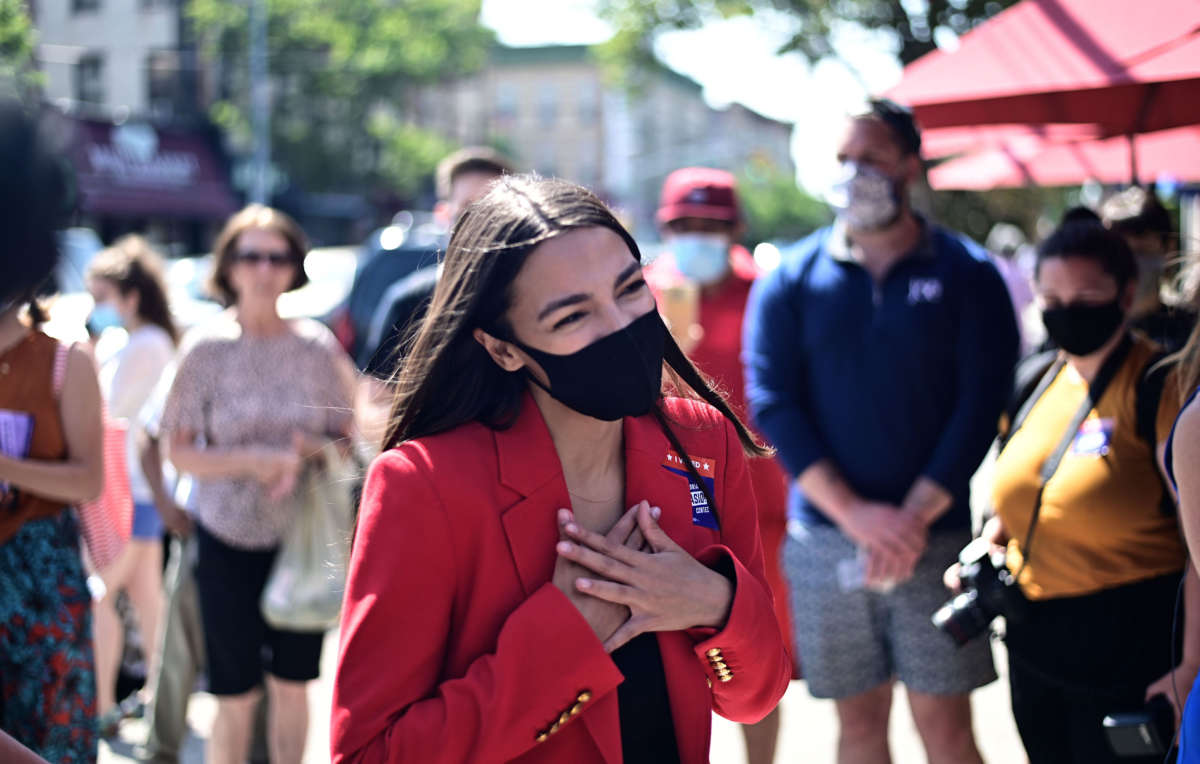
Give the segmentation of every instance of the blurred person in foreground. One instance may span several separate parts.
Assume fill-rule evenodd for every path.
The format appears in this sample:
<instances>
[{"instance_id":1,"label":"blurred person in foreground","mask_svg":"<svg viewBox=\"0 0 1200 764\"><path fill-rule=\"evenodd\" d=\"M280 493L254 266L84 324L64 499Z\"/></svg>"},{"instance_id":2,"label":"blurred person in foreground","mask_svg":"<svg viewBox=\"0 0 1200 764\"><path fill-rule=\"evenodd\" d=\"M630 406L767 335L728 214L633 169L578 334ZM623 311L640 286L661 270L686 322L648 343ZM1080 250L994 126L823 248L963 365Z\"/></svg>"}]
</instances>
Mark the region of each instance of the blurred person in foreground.
<instances>
[{"instance_id":1,"label":"blurred person in foreground","mask_svg":"<svg viewBox=\"0 0 1200 764\"><path fill-rule=\"evenodd\" d=\"M441 269L441 265L431 265L416 270L388 288L378 302L358 362L363 373L356 408L359 430L377 450L386 429L393 392L388 382L398 371L407 343L428 309ZM496 179L513 172L512 164L495 150L485 147L466 147L446 156L438 165L436 173L437 202L434 210L437 220L448 232L452 229L465 207L482 196Z\"/></svg>"},{"instance_id":2,"label":"blurred person in foreground","mask_svg":"<svg viewBox=\"0 0 1200 764\"><path fill-rule=\"evenodd\" d=\"M808 237L754 285L747 314L745 349L748 397L755 421L775 447L793 481L784 562L791 589L796 648L812 695L835 700L839 721L838 761L842 764L889 762L888 723L895 681L904 683L915 724L932 764L980 762L971 725L969 692L997 678L986 641L958 651L929 621L945 597L941 575L970 537L969 481L989 448L1009 390L1019 339L1008 291L986 253L973 242L912 212L908 190L921 177L920 134L909 112L889 101L872 101L869 109L851 118L837 153L843 175L830 198L839 213L835 224Z\"/></svg>"},{"instance_id":3,"label":"blurred person in foreground","mask_svg":"<svg viewBox=\"0 0 1200 764\"><path fill-rule=\"evenodd\" d=\"M101 737L115 737L120 720L150 700L149 678L154 674L163 600L162 577L163 524L155 505L150 482L140 467L136 446L137 427L130 427L127 448L127 462L134 509L131 539L119 556L104 570L98 571L105 586L104 596L96 604L96 657ZM122 349L101 365L99 379L110 417L134 422L174 356L177 333L168 304L160 257L141 236L125 236L95 256L87 271L87 285L95 303L90 322L97 331L121 326L128 336ZM118 707L115 692L125 630L115 606L119 592L126 591L136 616L147 664L147 686Z\"/></svg>"},{"instance_id":4,"label":"blurred person in foreground","mask_svg":"<svg viewBox=\"0 0 1200 764\"><path fill-rule=\"evenodd\" d=\"M401 372L386 451L373 462L366 484L347 583L330 743L335 764L624 761L628 764L707 763L713 711L739 722L757 722L779 702L791 673L766 584L746 455L767 453L671 339L644 280L637 244L599 199L578 185L534 176L510 176L465 211L453 234L433 303Z\"/></svg>"},{"instance_id":5,"label":"blurred person in foreground","mask_svg":"<svg viewBox=\"0 0 1200 764\"><path fill-rule=\"evenodd\" d=\"M647 280L676 339L692 361L726 395L735 414L744 419L748 416L741 356L743 319L751 285L760 272L749 251L738 243L744 225L733 175L723 170L695 167L676 170L666 178L656 216L667 248L647 270ZM764 564L782 634L790 641L791 631L787 588L779 559L786 530L787 476L773 458L757 458L749 461L763 544ZM781 714L777 707L761 723L743 726L749 764L768 764L774 759Z\"/></svg>"},{"instance_id":6,"label":"blurred person in foreground","mask_svg":"<svg viewBox=\"0 0 1200 764\"><path fill-rule=\"evenodd\" d=\"M1184 402L1166 445L1164 460L1168 476L1177 492L1179 510L1190 559L1189 581L1195 578L1200 560L1200 402L1200 330L1200 325L1193 332L1185 346L1173 359L1177 363L1176 378L1176 392ZM1172 679L1169 698L1182 698L1185 704L1180 727L1179 764L1200 764L1200 692L1195 691L1200 682L1200 649L1200 645L1184 645L1184 659L1176 676ZM1185 612L1200 610L1200 587L1191 586L1184 604ZM1197 678L1189 684L1192 675Z\"/></svg>"},{"instance_id":7,"label":"blurred person in foreground","mask_svg":"<svg viewBox=\"0 0 1200 764\"><path fill-rule=\"evenodd\" d=\"M269 743L273 763L297 764L303 755L308 723L307 682L318 677L323 633L280 630L267 626L260 610L260 598L283 537L299 505L295 491L302 467L329 443L342 441L351 433L351 404L355 381L352 365L332 334L315 320L284 320L277 311L278 297L307 283L302 262L308 250L307 239L294 221L279 210L253 204L231 217L215 242L212 288L230 308L188 335L162 417L161 430L174 466L197 480L193 532L197 538L196 576L207 663L209 692L217 696L217 712L207 753L209 764L242 764L247 757L256 706L264 679L269 700Z\"/></svg>"},{"instance_id":8,"label":"blurred person in foreground","mask_svg":"<svg viewBox=\"0 0 1200 764\"><path fill-rule=\"evenodd\" d=\"M101 397L93 360L82 346L65 347L37 329L45 317L34 296L55 269L59 255L55 231L67 221L68 187L62 160L47 146L35 120L13 101L0 101L0 254L0 446L0 729L52 764L87 764L96 760L98 747L92 633L92 602L82 564L79 526L72 506L97 497L103 483ZM5 745L5 755L24 756Z\"/></svg>"},{"instance_id":9,"label":"blurred person in foreground","mask_svg":"<svg viewBox=\"0 0 1200 764\"><path fill-rule=\"evenodd\" d=\"M1018 373L1018 393L1006 416L993 479L992 516L981 537L1006 559L998 575L1005 588L1000 614L1005 615L1013 714L1031 764L1155 762L1162 756L1120 758L1111 751L1102 722L1107 715L1138 711L1156 694L1173 703L1172 676L1185 688L1194 680L1200 648L1197 577L1188 575L1183 642L1174 633L1175 602L1186 558L1173 499L1163 483L1158 456L1180 404L1161 348L1131 329L1130 315L1138 291L1137 264L1123 238L1090 220L1062 224L1037 248L1036 287L1046 330L1058 350L1030 358ZM958 588L957 566L948 571L947 584ZM1182 643L1182 662L1170 652Z\"/></svg>"},{"instance_id":10,"label":"blurred person in foreground","mask_svg":"<svg viewBox=\"0 0 1200 764\"><path fill-rule=\"evenodd\" d=\"M1130 314L1132 327L1144 333L1153 341L1173 352L1183 347L1197 320L1195 306L1165 304L1162 299L1163 278L1171 269L1171 256L1176 251L1174 227L1169 213L1163 206L1153 189L1135 186L1111 196L1100 206L1100 215L1106 227L1122 236L1134 253L1138 269L1138 288Z\"/></svg>"}]
</instances>

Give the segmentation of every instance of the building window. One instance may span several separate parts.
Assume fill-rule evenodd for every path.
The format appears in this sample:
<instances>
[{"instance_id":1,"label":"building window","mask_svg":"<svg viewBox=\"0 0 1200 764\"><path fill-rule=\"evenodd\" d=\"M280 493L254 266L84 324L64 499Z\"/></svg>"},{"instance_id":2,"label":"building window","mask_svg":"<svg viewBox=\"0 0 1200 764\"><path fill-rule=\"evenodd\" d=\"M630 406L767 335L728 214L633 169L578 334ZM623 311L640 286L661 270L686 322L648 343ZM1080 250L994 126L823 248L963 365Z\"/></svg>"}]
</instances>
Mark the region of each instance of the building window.
<instances>
[{"instance_id":1,"label":"building window","mask_svg":"<svg viewBox=\"0 0 1200 764\"><path fill-rule=\"evenodd\" d=\"M598 97L597 88L593 85L586 85L581 90L579 94L578 111L580 122L585 125L594 123L597 119L599 110L598 105Z\"/></svg>"},{"instance_id":2,"label":"building window","mask_svg":"<svg viewBox=\"0 0 1200 764\"><path fill-rule=\"evenodd\" d=\"M545 85L541 90L539 94L538 105L538 110L539 122L542 128L550 128L554 126L557 119L558 105L557 91L555 87L551 85Z\"/></svg>"},{"instance_id":3,"label":"building window","mask_svg":"<svg viewBox=\"0 0 1200 764\"><path fill-rule=\"evenodd\" d=\"M71 0L71 8L73 13L88 12L94 12L100 10L100 0Z\"/></svg>"},{"instance_id":4,"label":"building window","mask_svg":"<svg viewBox=\"0 0 1200 764\"><path fill-rule=\"evenodd\" d=\"M104 84L104 60L100 54L86 54L80 58L76 65L75 76L75 99L81 102L97 104L105 103Z\"/></svg>"},{"instance_id":5,"label":"building window","mask_svg":"<svg viewBox=\"0 0 1200 764\"><path fill-rule=\"evenodd\" d=\"M173 115L179 106L180 96L179 56L176 51L162 50L148 53L146 59L146 83L147 103L151 112L158 116L169 117Z\"/></svg>"},{"instance_id":6,"label":"building window","mask_svg":"<svg viewBox=\"0 0 1200 764\"><path fill-rule=\"evenodd\" d=\"M515 120L518 112L518 98L516 90L510 86L502 86L497 88L496 95L496 117L500 120Z\"/></svg>"}]
</instances>

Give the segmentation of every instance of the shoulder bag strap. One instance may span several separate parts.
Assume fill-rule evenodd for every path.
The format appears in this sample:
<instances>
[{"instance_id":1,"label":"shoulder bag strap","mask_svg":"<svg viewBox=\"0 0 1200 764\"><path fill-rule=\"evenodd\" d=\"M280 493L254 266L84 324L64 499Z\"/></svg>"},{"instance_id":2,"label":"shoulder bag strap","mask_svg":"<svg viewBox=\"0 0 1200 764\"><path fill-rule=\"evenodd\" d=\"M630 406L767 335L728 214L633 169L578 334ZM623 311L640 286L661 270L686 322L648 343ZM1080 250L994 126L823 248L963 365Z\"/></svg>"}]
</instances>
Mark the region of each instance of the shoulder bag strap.
<instances>
[{"instance_id":1,"label":"shoulder bag strap","mask_svg":"<svg viewBox=\"0 0 1200 764\"><path fill-rule=\"evenodd\" d=\"M1089 386L1088 393L1073 417L1056 448L1043 464L1039 476L1040 482L1030 526L1021 549L1023 558L1021 569L1017 573L1017 579L1030 560L1032 543L1042 505L1043 494L1048 481L1052 478L1066 453L1074 440L1079 428L1101 399L1107 387L1124 362L1132 347L1132 340L1127 333L1121 342L1105 361ZM1027 407L1033 407L1027 403Z\"/></svg>"},{"instance_id":2,"label":"shoulder bag strap","mask_svg":"<svg viewBox=\"0 0 1200 764\"><path fill-rule=\"evenodd\" d=\"M52 372L52 388L56 399L61 398L62 393L65 380L66 369L69 356L70 346L59 342L56 346L55 354Z\"/></svg>"}]
</instances>

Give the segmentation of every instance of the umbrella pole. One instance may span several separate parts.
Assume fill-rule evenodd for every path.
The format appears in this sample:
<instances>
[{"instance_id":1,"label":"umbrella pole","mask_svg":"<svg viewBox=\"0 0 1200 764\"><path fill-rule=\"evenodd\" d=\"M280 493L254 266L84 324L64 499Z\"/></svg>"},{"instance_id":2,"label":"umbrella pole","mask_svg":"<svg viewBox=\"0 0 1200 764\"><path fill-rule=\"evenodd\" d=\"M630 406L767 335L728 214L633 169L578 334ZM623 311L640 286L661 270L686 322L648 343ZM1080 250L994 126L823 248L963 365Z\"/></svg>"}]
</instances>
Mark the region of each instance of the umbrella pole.
<instances>
[{"instance_id":1,"label":"umbrella pole","mask_svg":"<svg viewBox=\"0 0 1200 764\"><path fill-rule=\"evenodd\" d=\"M1131 185L1136 186L1140 186L1137 157L1137 149L1135 135L1131 133L1126 135L1129 150L1130 162L1130 169Z\"/></svg>"}]
</instances>

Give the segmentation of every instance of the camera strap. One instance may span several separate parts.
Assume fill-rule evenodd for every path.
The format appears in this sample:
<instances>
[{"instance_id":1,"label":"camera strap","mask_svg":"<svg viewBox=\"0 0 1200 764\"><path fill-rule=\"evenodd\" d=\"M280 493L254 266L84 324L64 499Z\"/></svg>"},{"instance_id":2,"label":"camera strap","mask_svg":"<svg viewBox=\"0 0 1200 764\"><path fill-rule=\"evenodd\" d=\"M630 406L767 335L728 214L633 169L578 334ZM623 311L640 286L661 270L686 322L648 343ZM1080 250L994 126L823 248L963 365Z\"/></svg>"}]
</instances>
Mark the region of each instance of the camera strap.
<instances>
[{"instance_id":1,"label":"camera strap","mask_svg":"<svg viewBox=\"0 0 1200 764\"><path fill-rule=\"evenodd\" d=\"M1040 483L1029 528L1021 548L1023 561L1014 578L1018 578L1030 560L1032 543L1041 509L1044 491L1049 481L1054 475L1067 451L1074 441L1080 427L1101 399L1106 389L1123 364L1133 345L1131 337L1127 332L1118 346L1105 360L1095 377L1089 385L1087 394L1072 418L1056 448L1042 465L1039 476ZM1013 423L1007 443L1012 443L1012 437L1021 426L1038 400L1055 380L1065 364L1065 358L1060 356L1046 372L1035 391L1022 407Z\"/></svg>"}]
</instances>

